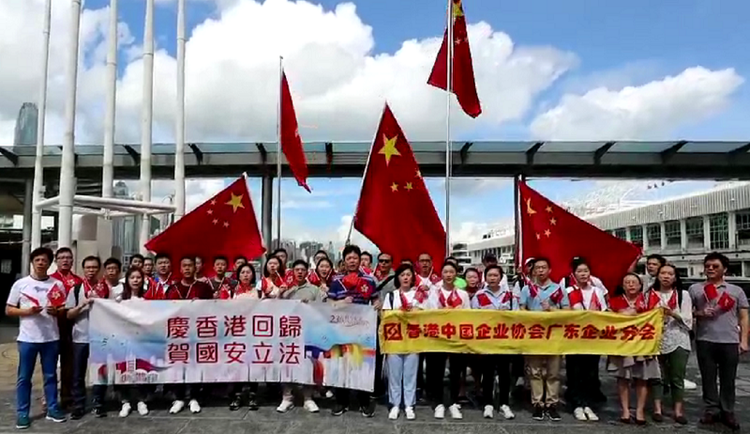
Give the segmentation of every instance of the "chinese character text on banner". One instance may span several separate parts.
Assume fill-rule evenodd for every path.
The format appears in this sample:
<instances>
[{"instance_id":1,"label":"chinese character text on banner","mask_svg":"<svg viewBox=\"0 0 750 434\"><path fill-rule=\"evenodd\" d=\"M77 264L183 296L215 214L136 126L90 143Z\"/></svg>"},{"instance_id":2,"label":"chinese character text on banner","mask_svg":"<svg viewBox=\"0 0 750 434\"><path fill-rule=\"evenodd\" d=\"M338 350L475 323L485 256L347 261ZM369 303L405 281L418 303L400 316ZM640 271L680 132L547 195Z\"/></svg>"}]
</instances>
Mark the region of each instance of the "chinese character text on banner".
<instances>
[{"instance_id":1,"label":"chinese character text on banner","mask_svg":"<svg viewBox=\"0 0 750 434\"><path fill-rule=\"evenodd\" d=\"M132 300L119 303L107 300L96 300L90 314L90 379L93 384L283 382L318 385L372 391L375 366L376 312L369 306L334 307L330 304L267 300L246 300L150 301Z\"/></svg>"},{"instance_id":2,"label":"chinese character text on banner","mask_svg":"<svg viewBox=\"0 0 750 434\"><path fill-rule=\"evenodd\" d=\"M389 311L384 313L379 332L382 353L452 352L457 353L554 355L576 354L621 355L658 355L663 325L663 314L661 310L656 310L636 316L628 316L604 312L577 311L537 312L514 311L444 310L430 310L415 312Z\"/></svg>"}]
</instances>

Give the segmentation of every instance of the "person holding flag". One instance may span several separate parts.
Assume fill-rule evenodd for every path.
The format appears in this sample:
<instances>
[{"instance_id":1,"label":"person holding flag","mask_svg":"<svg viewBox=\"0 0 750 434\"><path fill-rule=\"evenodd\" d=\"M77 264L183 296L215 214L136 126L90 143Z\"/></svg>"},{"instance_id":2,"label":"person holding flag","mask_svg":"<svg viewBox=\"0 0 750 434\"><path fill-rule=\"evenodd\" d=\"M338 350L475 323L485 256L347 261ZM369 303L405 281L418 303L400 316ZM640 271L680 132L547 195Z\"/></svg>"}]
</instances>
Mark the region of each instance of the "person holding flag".
<instances>
[{"instance_id":1,"label":"person holding flag","mask_svg":"<svg viewBox=\"0 0 750 434\"><path fill-rule=\"evenodd\" d=\"M705 412L701 420L702 424L711 424L719 422L734 430L739 430L740 426L734 413L735 397L735 383L740 354L748 352L748 337L750 322L748 318L748 300L742 288L724 281L724 277L730 262L725 255L713 252L704 257L704 271L707 278L706 282L692 285L689 290L694 308L694 316L696 320L696 350L702 381L702 390ZM717 377L720 385L720 391L717 385Z\"/></svg>"},{"instance_id":2,"label":"person holding flag","mask_svg":"<svg viewBox=\"0 0 750 434\"><path fill-rule=\"evenodd\" d=\"M556 355L548 356L526 356L526 364L532 391L533 419L541 421L547 416L553 421L560 421L561 417L557 408L559 397L560 382L559 378L561 357ZM522 288L519 305L522 310L548 312L560 309L568 309L570 305L567 294L559 285L550 280L552 265L549 259L542 257L536 257L534 264L533 273L537 283L530 282Z\"/></svg>"}]
</instances>

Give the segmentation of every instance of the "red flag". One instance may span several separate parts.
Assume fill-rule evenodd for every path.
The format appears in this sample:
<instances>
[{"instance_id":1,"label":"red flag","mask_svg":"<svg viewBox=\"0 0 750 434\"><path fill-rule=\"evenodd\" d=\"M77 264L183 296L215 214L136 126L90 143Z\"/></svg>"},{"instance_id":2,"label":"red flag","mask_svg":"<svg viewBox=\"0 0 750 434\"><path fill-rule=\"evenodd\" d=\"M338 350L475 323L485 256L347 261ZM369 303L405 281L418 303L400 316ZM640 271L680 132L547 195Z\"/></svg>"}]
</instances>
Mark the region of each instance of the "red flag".
<instances>
[{"instance_id":1,"label":"red flag","mask_svg":"<svg viewBox=\"0 0 750 434\"><path fill-rule=\"evenodd\" d=\"M462 5L462 0L449 0L451 4L451 21L453 26L452 35L453 39L452 60L452 91L456 96L464 112L473 118L479 116L482 111L476 88L473 66L467 31L467 27ZM444 38L428 81L429 85L448 91L448 29L446 29Z\"/></svg>"},{"instance_id":2,"label":"red flag","mask_svg":"<svg viewBox=\"0 0 750 434\"><path fill-rule=\"evenodd\" d=\"M717 288L714 284L713 284L708 283L704 285L704 293L707 301L710 302L714 301L719 295Z\"/></svg>"},{"instance_id":3,"label":"red flag","mask_svg":"<svg viewBox=\"0 0 750 434\"><path fill-rule=\"evenodd\" d=\"M579 256L585 258L591 268L592 275L598 276L609 290L614 290L621 282L622 278L637 259L642 251L633 244L615 237L568 212L520 181L517 185L521 202L520 219L522 241L521 264L528 258L547 257L551 262L551 279L558 281L570 273L570 263L573 258Z\"/></svg>"},{"instance_id":4,"label":"red flag","mask_svg":"<svg viewBox=\"0 0 750 434\"><path fill-rule=\"evenodd\" d=\"M170 226L163 232L147 242L145 246L148 250L169 255L175 263L185 256L202 256L206 263L211 263L218 254L232 259L240 255L250 259L260 257L266 250L260 233L246 180L243 175L229 186Z\"/></svg>"},{"instance_id":5,"label":"red flag","mask_svg":"<svg viewBox=\"0 0 750 434\"><path fill-rule=\"evenodd\" d=\"M444 229L428 192L410 145L389 107L386 105L375 137L354 219L354 227L377 246L381 252L388 252L397 264L403 259L416 260L421 253L429 253L437 265L444 258L446 237Z\"/></svg>"},{"instance_id":6,"label":"red flag","mask_svg":"<svg viewBox=\"0 0 750 434\"><path fill-rule=\"evenodd\" d=\"M308 169L302 142L298 130L298 125L294 107L287 79L285 74L282 70L281 95L280 136L281 147L292 172L299 185L311 193L311 190L307 183Z\"/></svg>"},{"instance_id":7,"label":"red flag","mask_svg":"<svg viewBox=\"0 0 750 434\"><path fill-rule=\"evenodd\" d=\"M735 302L734 298L730 296L727 292L723 292L718 300L717 305L720 309L726 312L731 310L735 307Z\"/></svg>"}]
</instances>

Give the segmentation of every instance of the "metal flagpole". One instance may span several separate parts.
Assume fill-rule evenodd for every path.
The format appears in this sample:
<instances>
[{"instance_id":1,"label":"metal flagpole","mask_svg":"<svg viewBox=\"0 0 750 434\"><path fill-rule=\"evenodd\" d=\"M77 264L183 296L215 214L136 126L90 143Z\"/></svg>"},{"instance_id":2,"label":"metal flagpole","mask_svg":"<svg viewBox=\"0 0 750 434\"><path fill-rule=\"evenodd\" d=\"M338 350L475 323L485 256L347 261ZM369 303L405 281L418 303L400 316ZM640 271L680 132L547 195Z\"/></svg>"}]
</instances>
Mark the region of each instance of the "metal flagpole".
<instances>
[{"instance_id":1,"label":"metal flagpole","mask_svg":"<svg viewBox=\"0 0 750 434\"><path fill-rule=\"evenodd\" d=\"M447 24L447 61L446 106L446 148L445 187L445 217L446 245L445 254L450 255L451 244L450 241L450 207L451 185L452 152L451 135L451 123L450 119L451 105L451 93L453 89L453 0L448 0L448 6L447 11L448 17Z\"/></svg>"},{"instance_id":2,"label":"metal flagpole","mask_svg":"<svg viewBox=\"0 0 750 434\"><path fill-rule=\"evenodd\" d=\"M184 158L185 136L185 45L186 35L185 0L179 0L177 14L177 110L175 128L175 164L174 171L175 193L175 208L174 221L178 220L185 215L185 169Z\"/></svg>"},{"instance_id":3,"label":"metal flagpole","mask_svg":"<svg viewBox=\"0 0 750 434\"><path fill-rule=\"evenodd\" d=\"M146 0L146 6L144 28L143 55L143 87L141 121L141 151L140 176L141 200L145 202L151 202L151 189L152 173L151 168L152 146L153 110L154 51L154 12L155 0ZM150 218L149 214L143 214L141 223L139 245L142 255L147 253L145 246L150 234Z\"/></svg>"},{"instance_id":4,"label":"metal flagpole","mask_svg":"<svg viewBox=\"0 0 750 434\"><path fill-rule=\"evenodd\" d=\"M33 191L32 223L31 244L30 248L34 249L41 246L41 230L42 210L38 208L38 203L42 200L44 188L43 183L43 162L45 135L45 128L47 97L47 83L49 71L48 65L50 42L51 14L51 0L46 0L45 5L45 11L43 27L43 37L42 78L40 84L37 127L37 134L36 153L34 170ZM28 263L25 257L22 263Z\"/></svg>"},{"instance_id":5,"label":"metal flagpole","mask_svg":"<svg viewBox=\"0 0 750 434\"><path fill-rule=\"evenodd\" d=\"M514 220L515 232L514 236L515 246L515 254L514 263L516 270L521 266L522 259L521 257L523 250L523 240L521 230L521 201L519 188L519 184L524 179L522 174L514 175Z\"/></svg>"},{"instance_id":6,"label":"metal flagpole","mask_svg":"<svg viewBox=\"0 0 750 434\"><path fill-rule=\"evenodd\" d=\"M70 37L68 49L68 62L66 74L67 89L65 107L65 130L62 150L59 189L60 202L59 200L58 247L72 247L72 229L73 201L76 187L75 172L75 130L79 41L80 24L82 5L81 0L72 0L71 5L71 13L70 18L71 22Z\"/></svg>"},{"instance_id":7,"label":"metal flagpole","mask_svg":"<svg viewBox=\"0 0 750 434\"><path fill-rule=\"evenodd\" d=\"M106 61L106 97L104 125L102 183L102 197L107 198L113 197L114 157L115 126L116 112L116 91L117 69L118 27L118 0L110 0L110 9L108 39L108 47Z\"/></svg>"},{"instance_id":8,"label":"metal flagpole","mask_svg":"<svg viewBox=\"0 0 750 434\"><path fill-rule=\"evenodd\" d=\"M277 226L276 230L277 240L277 248L281 248L281 192L282 170L282 158L281 127L281 107L282 91L283 67L283 57L279 55L279 92L277 106L277 171L277 207L276 211L277 217Z\"/></svg>"}]
</instances>

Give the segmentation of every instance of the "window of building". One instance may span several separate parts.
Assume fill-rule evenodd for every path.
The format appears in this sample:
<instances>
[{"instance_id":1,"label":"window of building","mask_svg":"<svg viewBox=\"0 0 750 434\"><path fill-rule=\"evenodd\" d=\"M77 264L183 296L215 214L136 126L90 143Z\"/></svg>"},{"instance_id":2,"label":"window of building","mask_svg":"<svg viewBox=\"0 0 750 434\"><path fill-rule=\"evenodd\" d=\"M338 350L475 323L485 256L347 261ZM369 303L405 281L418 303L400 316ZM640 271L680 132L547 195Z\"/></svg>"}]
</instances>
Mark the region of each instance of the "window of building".
<instances>
[{"instance_id":1,"label":"window of building","mask_svg":"<svg viewBox=\"0 0 750 434\"><path fill-rule=\"evenodd\" d=\"M680 248L681 244L680 222L677 220L673 220L665 222L665 232L666 242L668 247L675 247Z\"/></svg>"},{"instance_id":2,"label":"window of building","mask_svg":"<svg viewBox=\"0 0 750 434\"><path fill-rule=\"evenodd\" d=\"M688 248L696 248L704 246L704 226L702 217L694 217L686 219L686 230L687 242Z\"/></svg>"},{"instance_id":3,"label":"window of building","mask_svg":"<svg viewBox=\"0 0 750 434\"><path fill-rule=\"evenodd\" d=\"M630 228L631 238L631 242L637 245L643 245L643 230L641 226L634 226Z\"/></svg>"},{"instance_id":4,"label":"window of building","mask_svg":"<svg viewBox=\"0 0 750 434\"><path fill-rule=\"evenodd\" d=\"M661 224L649 224L647 227L647 235L648 245L653 248L661 248Z\"/></svg>"},{"instance_id":5,"label":"window of building","mask_svg":"<svg viewBox=\"0 0 750 434\"><path fill-rule=\"evenodd\" d=\"M617 228L619 229L615 229L613 235L618 238L625 240L627 237L627 232L625 228Z\"/></svg>"},{"instance_id":6,"label":"window of building","mask_svg":"<svg viewBox=\"0 0 750 434\"><path fill-rule=\"evenodd\" d=\"M711 250L724 249L729 249L729 243L728 217L727 213L721 213L717 214L709 215L709 224L710 246Z\"/></svg>"},{"instance_id":7,"label":"window of building","mask_svg":"<svg viewBox=\"0 0 750 434\"><path fill-rule=\"evenodd\" d=\"M736 221L737 241L738 246L750 246L750 211L745 211L741 212L738 212L735 217Z\"/></svg>"}]
</instances>

